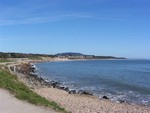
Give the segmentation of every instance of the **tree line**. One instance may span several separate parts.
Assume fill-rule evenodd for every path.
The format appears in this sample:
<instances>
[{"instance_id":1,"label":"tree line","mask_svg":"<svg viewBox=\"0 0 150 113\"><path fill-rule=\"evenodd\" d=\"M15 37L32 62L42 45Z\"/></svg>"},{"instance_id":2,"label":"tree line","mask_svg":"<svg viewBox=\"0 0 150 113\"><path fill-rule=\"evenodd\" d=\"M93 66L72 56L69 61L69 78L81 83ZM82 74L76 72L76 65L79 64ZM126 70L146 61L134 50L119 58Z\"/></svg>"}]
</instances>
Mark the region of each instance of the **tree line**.
<instances>
[{"instance_id":1,"label":"tree line","mask_svg":"<svg viewBox=\"0 0 150 113\"><path fill-rule=\"evenodd\" d=\"M0 52L0 59L4 59L13 58L25 58L38 59L41 57L56 57L54 55L40 54L36 54L28 53L30 54L24 53L13 53L15 52L8 53Z\"/></svg>"}]
</instances>

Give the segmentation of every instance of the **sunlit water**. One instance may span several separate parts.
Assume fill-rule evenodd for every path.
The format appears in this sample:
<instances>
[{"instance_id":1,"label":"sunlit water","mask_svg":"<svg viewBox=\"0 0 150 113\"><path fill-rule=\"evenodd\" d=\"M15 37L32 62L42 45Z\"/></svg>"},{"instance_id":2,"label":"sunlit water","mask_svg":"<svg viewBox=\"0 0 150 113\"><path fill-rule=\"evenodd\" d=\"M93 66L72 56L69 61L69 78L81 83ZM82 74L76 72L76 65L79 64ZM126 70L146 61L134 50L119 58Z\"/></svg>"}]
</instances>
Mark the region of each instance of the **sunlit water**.
<instances>
[{"instance_id":1,"label":"sunlit water","mask_svg":"<svg viewBox=\"0 0 150 113\"><path fill-rule=\"evenodd\" d=\"M104 95L108 96L110 99L115 101L118 100L123 100L132 103L150 105L150 60L82 60L80 61L70 61L56 62L40 63L36 64L38 71L38 73L42 76L47 78L47 79L61 82L64 85L69 87L69 88L78 90L83 89L91 92L100 97Z\"/></svg>"}]
</instances>

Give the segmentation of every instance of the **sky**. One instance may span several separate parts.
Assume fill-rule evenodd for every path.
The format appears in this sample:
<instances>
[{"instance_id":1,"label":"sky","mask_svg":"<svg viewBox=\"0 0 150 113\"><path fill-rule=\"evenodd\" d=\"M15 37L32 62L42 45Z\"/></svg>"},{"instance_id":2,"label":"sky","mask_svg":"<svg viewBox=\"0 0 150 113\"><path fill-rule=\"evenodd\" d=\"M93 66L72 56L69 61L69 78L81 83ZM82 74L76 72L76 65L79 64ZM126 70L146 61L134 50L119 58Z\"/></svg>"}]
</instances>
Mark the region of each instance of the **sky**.
<instances>
[{"instance_id":1,"label":"sky","mask_svg":"<svg viewBox=\"0 0 150 113\"><path fill-rule=\"evenodd\" d=\"M114 56L132 58L146 58L150 59L150 0L14 0L0 0L0 52L10 52L31 53L54 54L64 52L79 52L85 54Z\"/></svg>"}]
</instances>

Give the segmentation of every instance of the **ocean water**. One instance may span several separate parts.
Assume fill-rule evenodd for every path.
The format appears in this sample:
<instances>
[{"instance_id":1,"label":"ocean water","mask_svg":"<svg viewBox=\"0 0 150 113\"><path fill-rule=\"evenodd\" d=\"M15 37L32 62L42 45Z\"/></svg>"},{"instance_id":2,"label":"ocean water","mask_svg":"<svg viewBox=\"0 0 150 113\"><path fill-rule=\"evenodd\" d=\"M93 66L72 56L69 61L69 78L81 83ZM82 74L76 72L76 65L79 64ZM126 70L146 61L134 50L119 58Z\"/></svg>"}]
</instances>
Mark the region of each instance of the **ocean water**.
<instances>
[{"instance_id":1,"label":"ocean water","mask_svg":"<svg viewBox=\"0 0 150 113\"><path fill-rule=\"evenodd\" d=\"M58 81L65 86L67 86L71 89L81 90L86 90L91 92L95 95L100 97L100 98L104 95L108 96L112 101L123 100L130 103L142 104L150 106L150 60L82 60L78 61L72 61L54 62L40 63L36 64L36 66L40 75L50 80Z\"/></svg>"}]
</instances>

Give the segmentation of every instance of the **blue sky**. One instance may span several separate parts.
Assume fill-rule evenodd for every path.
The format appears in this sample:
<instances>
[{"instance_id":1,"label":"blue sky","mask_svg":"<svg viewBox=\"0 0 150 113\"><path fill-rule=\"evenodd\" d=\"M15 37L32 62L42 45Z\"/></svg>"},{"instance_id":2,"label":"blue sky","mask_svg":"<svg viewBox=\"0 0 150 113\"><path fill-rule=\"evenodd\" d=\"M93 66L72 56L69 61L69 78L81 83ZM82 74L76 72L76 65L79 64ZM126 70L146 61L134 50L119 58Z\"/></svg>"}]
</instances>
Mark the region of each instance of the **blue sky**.
<instances>
[{"instance_id":1,"label":"blue sky","mask_svg":"<svg viewBox=\"0 0 150 113\"><path fill-rule=\"evenodd\" d=\"M80 52L85 54L104 55L121 56L129 58L150 58L150 0L14 0L0 0L0 51L5 52L13 52L36 53L40 53L53 54L61 52Z\"/></svg>"}]
</instances>

